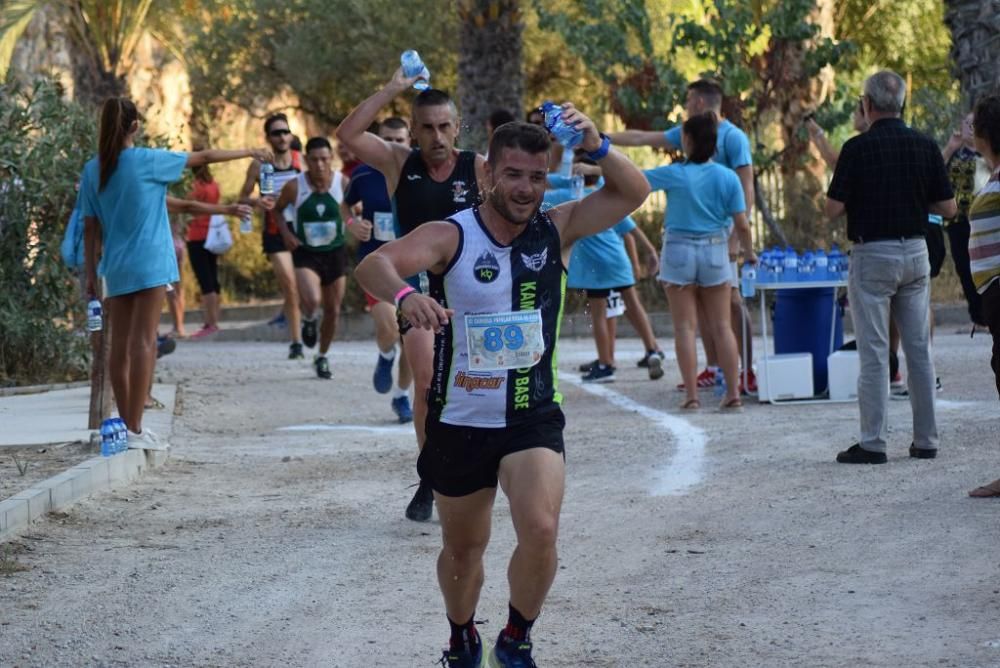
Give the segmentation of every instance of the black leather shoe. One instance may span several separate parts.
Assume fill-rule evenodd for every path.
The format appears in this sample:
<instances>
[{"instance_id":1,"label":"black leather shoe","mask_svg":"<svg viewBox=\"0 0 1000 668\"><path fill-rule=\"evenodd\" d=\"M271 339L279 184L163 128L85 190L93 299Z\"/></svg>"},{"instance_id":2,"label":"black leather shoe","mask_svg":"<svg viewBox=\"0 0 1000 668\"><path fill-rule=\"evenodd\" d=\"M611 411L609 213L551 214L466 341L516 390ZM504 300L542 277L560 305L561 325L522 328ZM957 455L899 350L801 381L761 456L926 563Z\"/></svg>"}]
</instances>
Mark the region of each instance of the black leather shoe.
<instances>
[{"instance_id":1,"label":"black leather shoe","mask_svg":"<svg viewBox=\"0 0 1000 668\"><path fill-rule=\"evenodd\" d=\"M887 458L885 453L869 451L864 449L859 444L855 444L846 450L838 453L836 460L838 463L853 464L883 464L887 462Z\"/></svg>"},{"instance_id":2,"label":"black leather shoe","mask_svg":"<svg viewBox=\"0 0 1000 668\"><path fill-rule=\"evenodd\" d=\"M924 459L932 459L936 458L937 452L937 448L918 448L911 443L909 450L909 455L911 458Z\"/></svg>"}]
</instances>

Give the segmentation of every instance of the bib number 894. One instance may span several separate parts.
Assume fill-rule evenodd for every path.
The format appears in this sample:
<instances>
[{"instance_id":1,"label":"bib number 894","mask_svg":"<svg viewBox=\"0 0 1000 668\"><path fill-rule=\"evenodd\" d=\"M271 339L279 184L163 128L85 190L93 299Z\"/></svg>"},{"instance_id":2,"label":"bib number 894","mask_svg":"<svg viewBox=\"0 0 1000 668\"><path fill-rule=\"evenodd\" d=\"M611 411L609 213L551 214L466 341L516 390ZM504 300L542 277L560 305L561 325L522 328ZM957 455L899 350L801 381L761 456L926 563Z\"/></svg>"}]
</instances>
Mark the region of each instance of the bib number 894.
<instances>
[{"instance_id":1,"label":"bib number 894","mask_svg":"<svg viewBox=\"0 0 1000 668\"><path fill-rule=\"evenodd\" d=\"M524 344L524 336L521 327L517 325L509 325L505 327L490 327L484 330L484 340L483 345L486 350L492 353L498 352L505 347L510 350L519 350Z\"/></svg>"}]
</instances>

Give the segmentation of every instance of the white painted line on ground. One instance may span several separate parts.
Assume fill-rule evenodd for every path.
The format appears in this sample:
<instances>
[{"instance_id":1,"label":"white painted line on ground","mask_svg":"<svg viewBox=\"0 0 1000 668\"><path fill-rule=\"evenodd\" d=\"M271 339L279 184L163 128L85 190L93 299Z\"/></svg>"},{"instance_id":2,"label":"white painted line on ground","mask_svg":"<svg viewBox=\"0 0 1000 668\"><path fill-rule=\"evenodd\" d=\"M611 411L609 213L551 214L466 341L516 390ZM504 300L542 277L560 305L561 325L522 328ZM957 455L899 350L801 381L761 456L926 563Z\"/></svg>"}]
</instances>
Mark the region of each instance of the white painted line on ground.
<instances>
[{"instance_id":1,"label":"white painted line on ground","mask_svg":"<svg viewBox=\"0 0 1000 668\"><path fill-rule=\"evenodd\" d=\"M703 476L705 449L708 440L704 431L684 419L649 407L639 403L600 384L584 384L575 376L560 372L560 381L574 385L589 393L599 397L624 410L638 413L672 435L677 447L672 457L660 470L651 493L655 496L668 495L683 495L701 483Z\"/></svg>"},{"instance_id":2,"label":"white painted line on ground","mask_svg":"<svg viewBox=\"0 0 1000 668\"><path fill-rule=\"evenodd\" d=\"M407 434L411 435L414 433L412 425L389 426L351 425L309 424L295 425L277 428L276 431L291 431L295 432L316 431L360 431L374 433Z\"/></svg>"}]
</instances>

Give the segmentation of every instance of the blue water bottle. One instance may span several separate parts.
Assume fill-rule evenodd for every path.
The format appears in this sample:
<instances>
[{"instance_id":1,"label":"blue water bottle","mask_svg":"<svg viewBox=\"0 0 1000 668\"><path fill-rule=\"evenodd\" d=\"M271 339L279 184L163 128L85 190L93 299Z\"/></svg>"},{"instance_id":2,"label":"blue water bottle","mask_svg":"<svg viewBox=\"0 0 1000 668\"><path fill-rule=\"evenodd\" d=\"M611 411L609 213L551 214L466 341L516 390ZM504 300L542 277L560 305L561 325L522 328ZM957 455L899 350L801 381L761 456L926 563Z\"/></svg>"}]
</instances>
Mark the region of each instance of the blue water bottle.
<instances>
[{"instance_id":1,"label":"blue water bottle","mask_svg":"<svg viewBox=\"0 0 1000 668\"><path fill-rule=\"evenodd\" d=\"M755 295L755 287L757 274L754 266L748 262L743 265L740 282L741 290L741 296L747 300Z\"/></svg>"},{"instance_id":2,"label":"blue water bottle","mask_svg":"<svg viewBox=\"0 0 1000 668\"><path fill-rule=\"evenodd\" d=\"M259 189L261 196L273 196L275 191L274 170L275 172L273 164L266 162L261 164L260 169L260 174Z\"/></svg>"},{"instance_id":3,"label":"blue water bottle","mask_svg":"<svg viewBox=\"0 0 1000 668\"><path fill-rule=\"evenodd\" d=\"M806 251L800 261L800 281L810 281L814 280L814 271L815 267L814 260L814 254L810 251Z\"/></svg>"},{"instance_id":4,"label":"blue water bottle","mask_svg":"<svg viewBox=\"0 0 1000 668\"><path fill-rule=\"evenodd\" d=\"M724 374L720 368L717 368L715 374L714 395L719 398L726 396L726 383Z\"/></svg>"},{"instance_id":5,"label":"blue water bottle","mask_svg":"<svg viewBox=\"0 0 1000 668\"><path fill-rule=\"evenodd\" d=\"M540 108L544 116L546 129L569 151L579 145L583 139L583 133L572 125L565 123L562 118L562 107L550 101L546 101Z\"/></svg>"},{"instance_id":6,"label":"blue water bottle","mask_svg":"<svg viewBox=\"0 0 1000 668\"><path fill-rule=\"evenodd\" d=\"M821 247L815 251L814 258L815 269L814 274L814 280L821 281L825 281L829 280L829 275L828 271L829 267L829 259L825 251Z\"/></svg>"},{"instance_id":7,"label":"blue water bottle","mask_svg":"<svg viewBox=\"0 0 1000 668\"><path fill-rule=\"evenodd\" d=\"M784 252L779 246L775 246L772 250L772 264L775 282L780 282L783 280L784 272Z\"/></svg>"},{"instance_id":8,"label":"blue water bottle","mask_svg":"<svg viewBox=\"0 0 1000 668\"><path fill-rule=\"evenodd\" d=\"M786 282L794 282L798 280L798 272L799 266L797 253L791 246L787 246L783 254L783 280Z\"/></svg>"},{"instance_id":9,"label":"blue water bottle","mask_svg":"<svg viewBox=\"0 0 1000 668\"><path fill-rule=\"evenodd\" d=\"M113 420L109 418L102 421L100 429L101 439L101 456L105 457L109 457L113 455L114 441L114 431Z\"/></svg>"},{"instance_id":10,"label":"blue water bottle","mask_svg":"<svg viewBox=\"0 0 1000 668\"><path fill-rule=\"evenodd\" d=\"M87 307L87 328L89 332L101 331L103 327L103 315L101 302L97 299L92 297L88 302Z\"/></svg>"},{"instance_id":11,"label":"blue water bottle","mask_svg":"<svg viewBox=\"0 0 1000 668\"><path fill-rule=\"evenodd\" d=\"M831 280L841 280L843 277L843 271L842 264L843 256L837 244L833 243L830 251L828 255L828 272Z\"/></svg>"},{"instance_id":12,"label":"blue water bottle","mask_svg":"<svg viewBox=\"0 0 1000 668\"><path fill-rule=\"evenodd\" d=\"M123 452L128 449L127 440L127 428L123 420L119 417L114 419L115 431L115 454Z\"/></svg>"},{"instance_id":13,"label":"blue water bottle","mask_svg":"<svg viewBox=\"0 0 1000 668\"><path fill-rule=\"evenodd\" d=\"M402 53L400 60L404 76L409 78L414 77L421 77L413 83L413 88L422 91L429 88L430 73L427 67L423 63L417 51L413 50L407 50Z\"/></svg>"}]
</instances>

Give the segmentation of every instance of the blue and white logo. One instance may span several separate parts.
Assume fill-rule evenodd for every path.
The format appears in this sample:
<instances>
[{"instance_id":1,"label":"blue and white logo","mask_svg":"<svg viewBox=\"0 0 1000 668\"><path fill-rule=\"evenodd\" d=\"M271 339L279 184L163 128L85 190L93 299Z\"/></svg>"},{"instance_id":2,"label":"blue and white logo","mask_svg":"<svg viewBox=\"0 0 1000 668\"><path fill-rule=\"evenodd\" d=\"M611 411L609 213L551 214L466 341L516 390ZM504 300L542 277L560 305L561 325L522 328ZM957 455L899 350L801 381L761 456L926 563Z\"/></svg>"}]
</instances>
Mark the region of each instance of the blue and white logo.
<instances>
[{"instance_id":1,"label":"blue and white logo","mask_svg":"<svg viewBox=\"0 0 1000 668\"><path fill-rule=\"evenodd\" d=\"M474 275L477 281L484 283L491 283L499 276L500 270L500 265L494 255L486 249L476 260L474 266Z\"/></svg>"}]
</instances>

